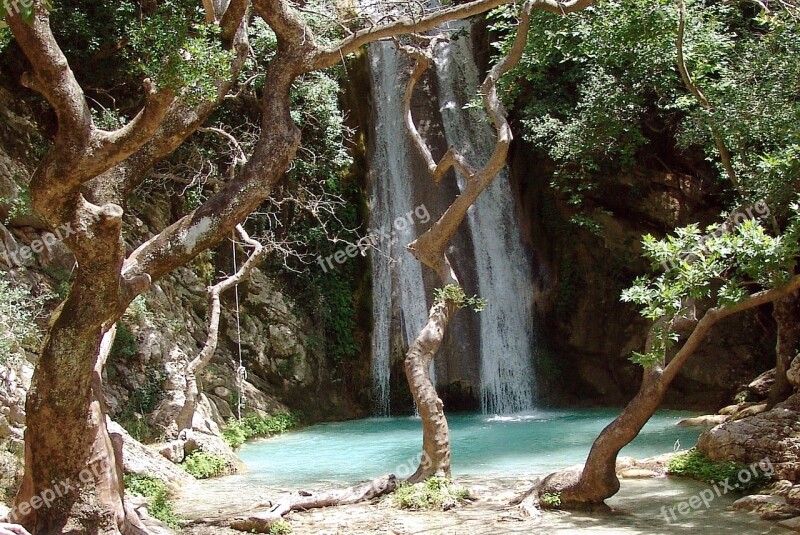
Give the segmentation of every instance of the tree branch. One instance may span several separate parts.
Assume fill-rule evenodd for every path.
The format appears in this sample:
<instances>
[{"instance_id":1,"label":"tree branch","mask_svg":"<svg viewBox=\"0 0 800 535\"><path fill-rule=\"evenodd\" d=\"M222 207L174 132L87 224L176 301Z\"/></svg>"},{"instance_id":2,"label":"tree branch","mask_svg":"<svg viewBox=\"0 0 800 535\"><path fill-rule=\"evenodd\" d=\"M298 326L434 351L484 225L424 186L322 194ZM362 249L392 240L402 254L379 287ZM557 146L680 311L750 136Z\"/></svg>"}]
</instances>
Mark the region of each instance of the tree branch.
<instances>
[{"instance_id":1,"label":"tree branch","mask_svg":"<svg viewBox=\"0 0 800 535\"><path fill-rule=\"evenodd\" d=\"M324 68L340 62L342 57L355 51L364 45L371 42L403 34L420 33L434 29L444 23L460 19L465 19L491 10L505 4L515 3L515 0L477 0L445 8L416 19L406 18L361 29L331 46L319 48L310 60L307 66L308 71ZM585 8L593 4L595 0L570 0L562 3L556 0L534 0L532 7L558 14L568 14Z\"/></svg>"},{"instance_id":2,"label":"tree branch","mask_svg":"<svg viewBox=\"0 0 800 535\"><path fill-rule=\"evenodd\" d=\"M221 294L246 278L270 250L256 240L252 239L241 225L237 225L236 230L241 239L253 249L245 263L239 268L237 272L208 288L209 298L209 315L207 339L203 347L196 357L188 363L185 369L185 401L177 420L178 431L191 428L200 392L197 382L197 376L208 364L212 358L217 348L219 337L219 327L221 312Z\"/></svg>"},{"instance_id":3,"label":"tree branch","mask_svg":"<svg viewBox=\"0 0 800 535\"><path fill-rule=\"evenodd\" d=\"M699 321L686 342L667 365L664 371L664 376L668 383L675 377L686 360L691 356L701 343L709 329L720 320L731 315L766 304L787 296L800 289L800 275L795 275L784 286L758 292L752 295L747 299L732 306L726 307L716 307L708 310L704 316Z\"/></svg>"},{"instance_id":4,"label":"tree branch","mask_svg":"<svg viewBox=\"0 0 800 535\"><path fill-rule=\"evenodd\" d=\"M426 162L436 182L453 166L467 181L466 187L431 228L408 245L408 250L421 262L434 270L444 278L450 269L446 262L445 249L466 215L468 209L491 183L505 165L509 146L513 138L505 113L496 91L496 83L499 78L519 62L526 43L531 23L531 15L534 7L542 4L537 0L530 0L523 5L518 28L511 50L488 73L481 87L484 105L495 127L497 138L492 156L480 170L473 171L456 148L450 147L440 162L436 163L414 124L410 108L411 94L416 83L430 60L437 40L432 39L426 52L418 50L411 52L418 62L411 78L403 101L405 125L420 153ZM410 47L402 47L407 53Z\"/></svg>"},{"instance_id":5,"label":"tree branch","mask_svg":"<svg viewBox=\"0 0 800 535\"><path fill-rule=\"evenodd\" d=\"M292 121L290 92L295 76L295 58L279 52L269 65L266 76L272 83L272 91L264 92L261 135L248 162L234 179L226 183L222 189L212 195L197 209L166 228L135 250L124 263L123 274L127 277L147 274L154 280L186 262L202 251L214 245L224 238L268 197L274 186L290 166L300 142L300 132Z\"/></svg>"},{"instance_id":6,"label":"tree branch","mask_svg":"<svg viewBox=\"0 0 800 535\"><path fill-rule=\"evenodd\" d=\"M253 5L258 13L276 34L279 48L285 51L291 50L298 55L308 55L313 51L317 50L316 40L312 31L298 15L287 0L253 0Z\"/></svg>"},{"instance_id":7,"label":"tree branch","mask_svg":"<svg viewBox=\"0 0 800 535\"><path fill-rule=\"evenodd\" d=\"M677 59L679 71L685 86L695 98L701 107L709 112L713 112L714 108L704 93L694 82L686 62L684 52L685 30L687 15L684 0L677 0L679 15L679 23L677 37ZM711 119L710 129L724 169L730 181L744 198L745 193L732 164L732 158L723 138L722 134Z\"/></svg>"}]
</instances>

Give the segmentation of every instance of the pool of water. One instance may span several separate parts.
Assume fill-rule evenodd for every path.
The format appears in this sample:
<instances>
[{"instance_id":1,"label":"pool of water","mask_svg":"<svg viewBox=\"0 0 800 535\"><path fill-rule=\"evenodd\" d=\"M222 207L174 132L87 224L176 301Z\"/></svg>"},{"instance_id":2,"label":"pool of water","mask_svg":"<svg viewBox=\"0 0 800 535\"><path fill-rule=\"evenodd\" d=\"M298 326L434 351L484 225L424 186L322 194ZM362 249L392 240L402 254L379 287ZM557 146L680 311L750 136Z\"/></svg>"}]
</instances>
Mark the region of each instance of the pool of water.
<instances>
[{"instance_id":1,"label":"pool of water","mask_svg":"<svg viewBox=\"0 0 800 535\"><path fill-rule=\"evenodd\" d=\"M341 483L350 484L389 473L405 478L416 469L421 449L421 423L417 417L369 419L316 425L280 436L245 444L238 452L248 467L247 472L233 477L248 485L277 486ZM516 477L542 474L583 462L595 437L618 413L618 409L592 409L588 410L543 410L510 416L456 415L449 417L452 445L452 467L454 476L467 475L502 477ZM673 451L674 447L689 448L695 444L700 432L697 428L676 427L676 422L692 414L678 411L661 411L653 417L636 440L623 450L622 454L642 458Z\"/></svg>"},{"instance_id":2,"label":"pool of water","mask_svg":"<svg viewBox=\"0 0 800 535\"><path fill-rule=\"evenodd\" d=\"M760 521L757 517L728 509L737 495L723 495L708 505L679 518L665 520L663 507L673 507L698 495L707 486L687 479L623 480L621 491L607 502L614 510L612 514L547 512L540 518L508 521L503 517L515 514L507 505L512 498L531 488L533 477L584 462L595 436L619 413L614 409L536 411L507 417L493 417L482 415L455 415L450 417L453 475L481 496L480 501L446 513L410 513L386 504L316 510L292 519L297 535L328 533L385 533L388 525L397 533L496 535L506 533L649 535L655 533L677 535L693 533L770 534L784 531L772 523ZM273 438L248 443L238 452L247 465L246 473L199 482L183 491L176 504L179 513L189 518L230 515L275 498L287 491L344 486L392 472L402 479L415 471L421 450L421 424L419 419L407 417L360 420L316 425ZM623 450L622 455L644 458L694 446L701 429L675 426L679 420L694 414L663 410L655 415L632 444Z\"/></svg>"}]
</instances>

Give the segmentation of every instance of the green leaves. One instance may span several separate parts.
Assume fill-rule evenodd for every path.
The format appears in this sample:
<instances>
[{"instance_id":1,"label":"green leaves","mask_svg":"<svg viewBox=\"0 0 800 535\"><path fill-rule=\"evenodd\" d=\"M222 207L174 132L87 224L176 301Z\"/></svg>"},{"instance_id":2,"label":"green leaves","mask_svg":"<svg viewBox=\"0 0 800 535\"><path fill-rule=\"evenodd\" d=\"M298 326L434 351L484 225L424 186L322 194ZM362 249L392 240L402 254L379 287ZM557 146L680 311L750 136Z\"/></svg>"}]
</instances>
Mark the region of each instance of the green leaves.
<instances>
[{"instance_id":1,"label":"green leaves","mask_svg":"<svg viewBox=\"0 0 800 535\"><path fill-rule=\"evenodd\" d=\"M10 360L24 357L25 349L33 350L40 339L41 332L35 322L42 317L45 302L51 296L47 293L36 297L25 288L13 282L6 272L0 271L0 364L4 364Z\"/></svg>"},{"instance_id":2,"label":"green leaves","mask_svg":"<svg viewBox=\"0 0 800 535\"><path fill-rule=\"evenodd\" d=\"M216 96L218 82L231 78L231 66L232 52L223 49L219 37L219 25L202 23L202 14L197 7L190 9L175 0L169 0L160 4L156 13L133 25L130 34L130 44L132 56L146 76L152 79L158 87L173 89L191 106Z\"/></svg>"},{"instance_id":3,"label":"green leaves","mask_svg":"<svg viewBox=\"0 0 800 535\"><path fill-rule=\"evenodd\" d=\"M714 106L711 111L703 109L685 87L677 71L677 13L673 0L609 0L567 17L537 12L521 64L501 82L506 105L515 109L522 137L555 164L553 186L563 191L570 204L578 206L609 177L645 164L655 154L664 160L692 153L703 154L729 188L709 126L715 126L732 154L733 166L745 189L745 200L736 191L737 201L766 199L778 217L785 217L800 175L800 130L800 94L800 17L788 7L770 6L771 14L745 4L699 0L687 1L688 19L684 52L696 83ZM503 6L490 14L496 49L506 52L515 34L516 7Z\"/></svg>"},{"instance_id":4,"label":"green leaves","mask_svg":"<svg viewBox=\"0 0 800 535\"><path fill-rule=\"evenodd\" d=\"M637 304L643 316L653 321L664 320L668 322L685 314L687 305L691 300L706 301L709 306L733 306L748 298L752 289L777 287L787 282L792 275L800 252L799 231L800 207L796 202L792 207L794 214L783 235L772 236L758 219L742 219L743 213L726 218L726 225L733 224L731 229L721 224L708 226L703 233L697 224L676 229L674 234L659 240L648 234L642 241L644 256L652 261L654 268L661 273L651 277L639 277L621 295L621 301ZM634 353L631 360L647 367L659 361L677 340L666 323L667 327L655 326L652 348L648 353Z\"/></svg>"},{"instance_id":5,"label":"green leaves","mask_svg":"<svg viewBox=\"0 0 800 535\"><path fill-rule=\"evenodd\" d=\"M434 289L435 302L443 302L448 301L454 304L459 308L468 307L472 308L476 312L480 312L486 309L487 303L485 299L476 296L468 297L460 286L453 284L449 284L441 288Z\"/></svg>"}]
</instances>

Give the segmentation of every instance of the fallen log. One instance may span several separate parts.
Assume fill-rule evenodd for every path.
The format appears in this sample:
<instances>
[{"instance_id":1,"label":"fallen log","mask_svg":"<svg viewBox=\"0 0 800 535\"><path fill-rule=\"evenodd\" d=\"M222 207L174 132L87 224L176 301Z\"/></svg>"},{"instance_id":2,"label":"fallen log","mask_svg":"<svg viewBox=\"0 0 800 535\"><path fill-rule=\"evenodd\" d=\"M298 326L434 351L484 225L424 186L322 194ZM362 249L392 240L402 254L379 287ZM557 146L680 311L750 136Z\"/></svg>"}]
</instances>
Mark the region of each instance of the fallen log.
<instances>
[{"instance_id":1,"label":"fallen log","mask_svg":"<svg viewBox=\"0 0 800 535\"><path fill-rule=\"evenodd\" d=\"M258 504L246 512L239 515L216 519L199 519L193 524L203 524L230 528L251 533L269 533L271 526L285 515L291 511L301 511L332 506L348 505L370 500L377 497L393 492L397 486L397 480L394 474L390 474L351 487L322 492L311 492L301 491L289 494L275 503Z\"/></svg>"}]
</instances>

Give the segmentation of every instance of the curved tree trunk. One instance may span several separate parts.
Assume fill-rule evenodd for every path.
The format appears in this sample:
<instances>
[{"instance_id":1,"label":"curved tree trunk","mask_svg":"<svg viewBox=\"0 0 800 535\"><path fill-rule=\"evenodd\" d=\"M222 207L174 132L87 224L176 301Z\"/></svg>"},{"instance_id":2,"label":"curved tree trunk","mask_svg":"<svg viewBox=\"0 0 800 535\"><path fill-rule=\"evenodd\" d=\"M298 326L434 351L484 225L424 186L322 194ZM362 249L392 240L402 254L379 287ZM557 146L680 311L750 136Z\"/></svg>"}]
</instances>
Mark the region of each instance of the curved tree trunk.
<instances>
[{"instance_id":1,"label":"curved tree trunk","mask_svg":"<svg viewBox=\"0 0 800 535\"><path fill-rule=\"evenodd\" d=\"M639 391L618 417L602 431L593 444L584 467L576 479L574 473L557 473L549 475L539 486L538 493L560 493L563 508L601 504L619 490L619 481L616 474L616 461L620 450L633 440L659 406L669 386L685 363L698 347L711 327L725 317L789 296L800 288L800 276L795 276L783 287L762 291L752 295L746 300L727 308L720 307L712 308L699 320L684 344L667 364L661 363L646 369Z\"/></svg>"},{"instance_id":2,"label":"curved tree trunk","mask_svg":"<svg viewBox=\"0 0 800 535\"><path fill-rule=\"evenodd\" d=\"M405 373L423 425L423 448L422 459L417 470L409 479L411 483L423 480L435 475L451 477L449 428L444 412L443 402L439 397L430 377L430 367L442 342L448 326L457 308L451 301L436 301L430 310L428 322L411 345L405 359Z\"/></svg>"},{"instance_id":3,"label":"curved tree trunk","mask_svg":"<svg viewBox=\"0 0 800 535\"><path fill-rule=\"evenodd\" d=\"M509 70L519 62L527 40L532 10L538 3L529 0L522 8L516 36L511 49L487 74L481 86L482 100L496 131L497 139L492 155L481 169L473 169L456 147L451 147L439 161L435 161L416 126L411 111L411 100L415 86L432 61L435 48L440 41L440 37L418 37L426 46L399 46L403 51L415 60L415 67L408 82L403 102L405 127L426 164L434 182L438 183L452 168L464 177L467 185L429 230L408 245L408 249L419 261L433 270L444 285L459 284L444 251L479 195L489 186L504 167L510 144L513 138L503 107L497 94L496 82ZM430 378L430 366L441 344L451 319L459 305L449 301L434 302L430 310L428 322L409 348L405 361L406 376L423 424L423 454L419 467L409 480L414 482L439 474L450 477L450 447L449 430L442 403Z\"/></svg>"},{"instance_id":4,"label":"curved tree trunk","mask_svg":"<svg viewBox=\"0 0 800 535\"><path fill-rule=\"evenodd\" d=\"M11 517L34 533L84 534L89 533L147 533L135 515L127 515L125 511L120 452L115 449L106 426L106 412L102 389L102 368L112 346L115 333L114 326L105 333L87 329L82 332L65 329L65 323L75 326L65 309L56 321L45 342L26 403L27 425L25 436L25 475ZM101 335L99 348L96 341Z\"/></svg>"},{"instance_id":5,"label":"curved tree trunk","mask_svg":"<svg viewBox=\"0 0 800 535\"><path fill-rule=\"evenodd\" d=\"M245 244L254 248L247 260L235 274L208 288L209 294L210 307L207 341L198 355L188 363L185 369L185 400L180 412L176 421L178 432L191 428L200 393L197 377L211 360L218 345L219 333L219 324L221 312L221 294L239 283L248 276L269 250L257 241L251 238L241 225L236 225L236 231Z\"/></svg>"}]
</instances>

